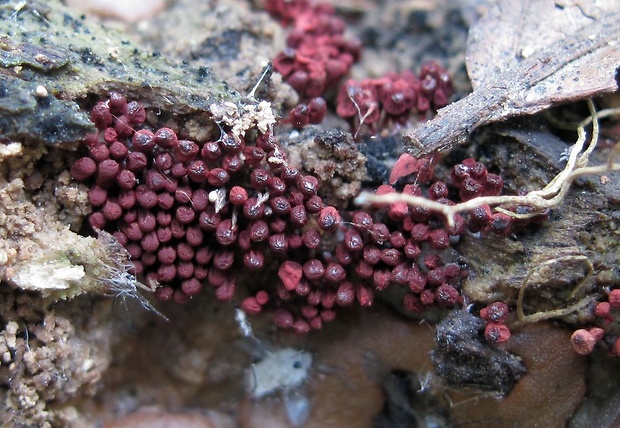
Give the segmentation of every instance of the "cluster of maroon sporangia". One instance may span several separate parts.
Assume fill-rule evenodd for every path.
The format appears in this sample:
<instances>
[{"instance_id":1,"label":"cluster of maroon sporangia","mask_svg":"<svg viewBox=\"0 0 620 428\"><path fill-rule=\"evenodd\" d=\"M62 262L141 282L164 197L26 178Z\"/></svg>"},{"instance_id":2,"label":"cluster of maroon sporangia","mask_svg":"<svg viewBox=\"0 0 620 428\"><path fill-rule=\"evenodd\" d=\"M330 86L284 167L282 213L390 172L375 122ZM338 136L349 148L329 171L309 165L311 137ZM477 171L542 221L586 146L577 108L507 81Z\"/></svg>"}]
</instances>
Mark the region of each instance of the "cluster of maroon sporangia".
<instances>
[{"instance_id":1,"label":"cluster of maroon sporangia","mask_svg":"<svg viewBox=\"0 0 620 428\"><path fill-rule=\"evenodd\" d=\"M306 0L267 0L264 8L284 25L290 27L285 50L277 55L273 61L274 68L299 95L301 102L290 111L287 120L296 128L302 128L308 124L317 124L323 120L326 110L326 101L322 98L328 90L337 86L348 73L352 65L359 60L362 48L358 39L343 37L346 25L343 19L336 16L332 5ZM422 65L419 77L412 72L390 73L380 78L359 80L347 80L340 88L336 101L336 113L343 118L350 120L354 128L364 125L374 129L375 124L391 121L405 123L412 113L421 114L446 106L453 91L450 76L437 62L432 61Z\"/></svg>"},{"instance_id":2,"label":"cluster of maroon sporangia","mask_svg":"<svg viewBox=\"0 0 620 428\"><path fill-rule=\"evenodd\" d=\"M311 3L306 0L268 0L265 5L266 10L284 25L291 27L286 42L286 48L273 59L274 70L281 74L285 80L299 95L301 102L289 112L288 119L292 126L299 129L309 124L321 123L325 115L327 106L323 96L329 89L335 87L349 71L352 65L360 59L361 45L359 40L344 38L345 22L335 15L333 6L322 3Z\"/></svg>"},{"instance_id":3,"label":"cluster of maroon sporangia","mask_svg":"<svg viewBox=\"0 0 620 428\"><path fill-rule=\"evenodd\" d=\"M319 180L289 165L274 137L266 132L251 141L225 134L216 140L202 141L179 140L172 128L141 129L146 115L143 107L135 101L128 102L119 93L112 93L108 100L96 103L90 117L100 131L86 140L88 154L72 164L71 173L76 180L90 183L89 200L94 209L88 220L92 226L112 233L130 254L135 274L154 289L159 299L186 302L205 286L213 288L217 298L224 301L243 296L241 306L248 314L256 314L265 309L272 311L276 325L301 333L321 328L324 323L334 319L337 307L352 305L371 306L376 293L390 286L401 287L404 291L403 303L406 309L417 313L432 305L451 307L461 302L459 284L464 272L457 264L444 262L443 253L467 226L465 218L457 214L454 227L447 227L443 219L424 208L395 203L387 207L372 207L367 211L341 212L334 207L325 205L318 193ZM450 184L435 180L433 163L427 159L416 163L417 184L406 184L401 191L453 205L450 195L499 194L502 181L491 174L478 162L467 160L455 167ZM247 285L237 294L238 280L257 271L271 271L278 284ZM505 234L506 226L497 227L491 216L473 214L468 223L471 230L491 230ZM396 191L389 184L377 188L378 193Z\"/></svg>"},{"instance_id":4,"label":"cluster of maroon sporangia","mask_svg":"<svg viewBox=\"0 0 620 428\"><path fill-rule=\"evenodd\" d=\"M510 337L510 331L505 324L509 313L509 308L504 302L493 302L480 310L479 315L486 323L484 335L486 339L491 343L502 343L507 341Z\"/></svg>"},{"instance_id":5,"label":"cluster of maroon sporangia","mask_svg":"<svg viewBox=\"0 0 620 428\"><path fill-rule=\"evenodd\" d=\"M422 65L419 78L411 71L400 73L390 73L380 78L359 81L351 80L346 81L339 91L336 111L339 116L350 119L354 126L366 125L372 128L375 124L390 121L398 123L405 123L413 113L422 115L438 109L447 105L453 92L450 75L437 62L432 61Z\"/></svg>"},{"instance_id":6,"label":"cluster of maroon sporangia","mask_svg":"<svg viewBox=\"0 0 620 428\"><path fill-rule=\"evenodd\" d=\"M277 55L273 61L274 69L284 77L285 81L295 89L303 101L322 96L329 88L335 86L348 72L353 63L359 60L361 45L360 40L344 37L346 25L342 19L336 16L332 5L301 0L268 0L265 5L266 10L285 25L292 25L287 38L285 50Z\"/></svg>"}]
</instances>

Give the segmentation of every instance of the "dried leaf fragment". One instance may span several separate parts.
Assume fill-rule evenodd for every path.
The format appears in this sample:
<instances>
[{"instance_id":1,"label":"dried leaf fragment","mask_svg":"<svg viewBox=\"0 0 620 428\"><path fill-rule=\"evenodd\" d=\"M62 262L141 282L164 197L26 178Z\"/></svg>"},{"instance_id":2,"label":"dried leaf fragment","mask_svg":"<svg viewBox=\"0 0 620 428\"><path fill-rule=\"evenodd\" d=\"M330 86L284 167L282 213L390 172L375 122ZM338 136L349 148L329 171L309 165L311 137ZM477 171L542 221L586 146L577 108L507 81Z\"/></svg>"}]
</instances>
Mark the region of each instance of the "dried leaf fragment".
<instances>
[{"instance_id":1,"label":"dried leaf fragment","mask_svg":"<svg viewBox=\"0 0 620 428\"><path fill-rule=\"evenodd\" d=\"M502 0L490 9L488 15L472 28L468 42L467 67L475 89L471 95L440 110L434 119L404 134L404 145L413 156L420 156L464 143L470 131L482 125L519 115L534 114L556 104L583 99L617 90L616 72L620 64L620 2L607 1L587 9L592 16L583 14L584 7L578 4L562 8L547 0L533 0L526 3L516 0Z\"/></svg>"}]
</instances>

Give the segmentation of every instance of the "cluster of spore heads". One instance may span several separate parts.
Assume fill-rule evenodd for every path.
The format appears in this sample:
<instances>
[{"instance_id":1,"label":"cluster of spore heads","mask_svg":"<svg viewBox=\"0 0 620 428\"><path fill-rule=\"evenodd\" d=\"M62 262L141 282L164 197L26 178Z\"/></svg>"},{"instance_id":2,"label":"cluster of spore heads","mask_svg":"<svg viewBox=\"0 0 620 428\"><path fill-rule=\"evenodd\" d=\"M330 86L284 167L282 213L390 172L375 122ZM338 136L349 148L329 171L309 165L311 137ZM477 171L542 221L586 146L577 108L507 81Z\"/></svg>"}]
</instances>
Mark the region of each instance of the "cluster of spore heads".
<instances>
[{"instance_id":1,"label":"cluster of spore heads","mask_svg":"<svg viewBox=\"0 0 620 428\"><path fill-rule=\"evenodd\" d=\"M399 73L389 73L379 78L365 79L360 81L348 80L341 84L353 64L359 60L362 50L358 39L344 37L346 25L344 20L336 16L332 5L306 0L268 0L265 5L266 10L284 25L290 28L285 49L273 59L274 68L299 95L300 103L290 111L287 121L299 129L307 125L320 123L325 115L327 104L323 97L332 89L337 88L336 114L350 121L354 130L363 125L368 126L372 132L391 122L405 124L414 114L423 116L447 105L453 92L451 77L437 62L431 61L422 65L419 76L410 71Z\"/></svg>"},{"instance_id":2,"label":"cluster of spore heads","mask_svg":"<svg viewBox=\"0 0 620 428\"><path fill-rule=\"evenodd\" d=\"M347 80L342 86L338 94L336 111L339 116L350 120L355 127L366 125L373 129L380 125L392 122L402 124L407 122L413 114L424 115L428 112L433 112L448 104L453 91L450 75L435 60L422 65L419 76L410 71L406 71L402 73L391 73L379 78L359 80Z\"/></svg>"},{"instance_id":3,"label":"cluster of spore heads","mask_svg":"<svg viewBox=\"0 0 620 428\"><path fill-rule=\"evenodd\" d=\"M509 329L506 324L509 313L509 307L503 302L496 301L490 304L481 309L479 315L486 322L484 335L487 341L491 343L503 343L509 340L511 334Z\"/></svg>"},{"instance_id":4,"label":"cluster of spore heads","mask_svg":"<svg viewBox=\"0 0 620 428\"><path fill-rule=\"evenodd\" d=\"M361 48L360 40L344 37L346 23L336 15L332 5L304 0L268 0L265 5L267 11L284 25L291 27L286 42L286 49L273 59L274 69L284 77L285 81L297 91L303 102L321 96L329 89L337 85L348 72L350 68L360 58Z\"/></svg>"},{"instance_id":5,"label":"cluster of spore heads","mask_svg":"<svg viewBox=\"0 0 620 428\"><path fill-rule=\"evenodd\" d=\"M376 295L391 287L401 287L404 309L419 313L431 306L452 307L461 303L460 282L466 272L456 262L444 261L446 251L466 229L480 230L480 219L456 215L454 227L447 227L443 218L423 208L397 203L367 210L343 211L325 204L320 196L318 179L290 166L280 145L269 132L246 139L224 132L217 139L206 141L183 140L170 128L149 129L144 123L146 114L142 105L113 92L108 99L95 104L90 117L100 131L86 139L87 154L72 165L71 174L75 179L90 184L89 199L93 209L88 219L92 228L109 231L129 252L137 276L153 289L159 298L184 303L205 288L213 289L216 297L221 301L237 300L249 315L271 310L278 327L305 333L334 319L338 308L352 305L371 306ZM417 184L405 184L402 191L452 205L471 187L466 175L476 176L487 195L501 192L501 181L492 177L474 161L467 160L455 167L448 183L436 180L430 160L417 173ZM395 192L394 186L384 185L377 189L378 193ZM503 234L504 228L494 228L491 219L485 227Z\"/></svg>"},{"instance_id":6,"label":"cluster of spore heads","mask_svg":"<svg viewBox=\"0 0 620 428\"><path fill-rule=\"evenodd\" d=\"M112 93L109 99L95 104L90 117L100 131L86 139L88 154L75 162L70 169L74 179L90 183L89 200L94 210L88 219L92 228L108 230L129 252L137 276L154 289L160 299L184 302L197 293L207 284L214 288L218 300L231 300L235 294L237 279L233 272L240 270L248 272L264 270L266 259L285 259L317 248L321 235L335 228L324 215L331 210L317 195L318 180L288 166L285 158L271 134L263 134L250 144L243 139L226 133L213 141L193 141L179 139L175 131L169 128L140 129L146 117L144 108L134 101L129 102L120 94ZM266 305L265 293L259 293L255 301Z\"/></svg>"},{"instance_id":7,"label":"cluster of spore heads","mask_svg":"<svg viewBox=\"0 0 620 428\"><path fill-rule=\"evenodd\" d=\"M344 37L346 25L343 19L336 16L332 5L311 2L307 0L268 0L265 6L267 11L290 30L286 42L286 48L273 59L274 70L281 74L285 80L299 95L300 103L289 112L288 120L294 128L300 129L309 124L317 124L323 122L327 109L327 103L323 97L325 93L339 84L355 62L359 60L361 49L360 40Z\"/></svg>"}]
</instances>

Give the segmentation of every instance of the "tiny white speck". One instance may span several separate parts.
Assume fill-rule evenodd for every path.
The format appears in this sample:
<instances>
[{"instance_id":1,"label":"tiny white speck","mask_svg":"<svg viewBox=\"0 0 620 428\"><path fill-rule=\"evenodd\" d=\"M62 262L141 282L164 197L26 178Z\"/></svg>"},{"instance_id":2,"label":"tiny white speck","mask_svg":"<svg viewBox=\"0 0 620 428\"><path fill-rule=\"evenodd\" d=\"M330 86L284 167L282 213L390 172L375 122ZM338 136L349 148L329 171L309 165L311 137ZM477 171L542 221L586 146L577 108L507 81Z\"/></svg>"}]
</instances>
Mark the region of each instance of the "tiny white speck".
<instances>
[{"instance_id":1,"label":"tiny white speck","mask_svg":"<svg viewBox=\"0 0 620 428\"><path fill-rule=\"evenodd\" d=\"M47 89L42 85L38 85L35 90L35 93L38 98L44 98L48 96L49 95Z\"/></svg>"}]
</instances>

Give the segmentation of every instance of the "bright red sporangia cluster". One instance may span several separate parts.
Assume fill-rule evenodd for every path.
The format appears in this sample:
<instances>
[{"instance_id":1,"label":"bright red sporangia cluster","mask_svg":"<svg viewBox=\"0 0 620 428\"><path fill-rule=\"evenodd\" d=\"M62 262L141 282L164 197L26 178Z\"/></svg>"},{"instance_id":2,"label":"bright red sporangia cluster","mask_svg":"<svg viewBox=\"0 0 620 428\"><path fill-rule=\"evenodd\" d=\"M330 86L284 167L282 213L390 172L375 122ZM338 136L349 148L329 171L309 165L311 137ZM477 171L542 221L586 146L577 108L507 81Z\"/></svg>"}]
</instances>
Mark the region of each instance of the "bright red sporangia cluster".
<instances>
[{"instance_id":1,"label":"bright red sporangia cluster","mask_svg":"<svg viewBox=\"0 0 620 428\"><path fill-rule=\"evenodd\" d=\"M221 300L230 300L235 293L236 277L232 272L239 267L250 272L264 269L266 256L288 258L299 251L301 258L320 244L321 235L337 228L340 220L333 208L324 205L317 193L318 180L286 165L275 141L269 134L262 134L252 145L227 133L216 141L197 142L179 139L174 131L168 128L136 130L145 120L144 108L136 102L127 102L121 94L113 93L108 100L97 103L90 117L101 132L87 140L89 155L77 160L71 168L71 175L79 181L92 180L88 198L94 209L88 220L93 227L110 231L129 252L137 275L156 290L157 297L183 302L199 292L205 282L216 288L215 294ZM250 312L260 311L260 304L266 304L263 292L243 305Z\"/></svg>"},{"instance_id":2,"label":"bright red sporangia cluster","mask_svg":"<svg viewBox=\"0 0 620 428\"><path fill-rule=\"evenodd\" d=\"M299 95L301 102L289 112L288 120L294 128L300 129L309 124L317 124L323 121L327 108L327 104L323 96L329 90L337 86L350 69L352 65L359 60L361 45L358 40L344 37L345 22L335 15L333 6L322 3L313 3L307 0L268 0L264 8L284 25L291 27L286 41L287 47L273 59L274 70L281 74L289 85L294 88Z\"/></svg>"},{"instance_id":3,"label":"bright red sporangia cluster","mask_svg":"<svg viewBox=\"0 0 620 428\"><path fill-rule=\"evenodd\" d=\"M283 24L291 26L286 42L287 48L273 59L274 69L284 77L286 82L298 92L303 102L321 96L329 89L335 87L348 72L353 63L359 60L361 45L359 40L345 37L344 32L346 25L343 19L336 16L332 5L304 0L268 0L265 5L265 9Z\"/></svg>"},{"instance_id":4,"label":"bright red sporangia cluster","mask_svg":"<svg viewBox=\"0 0 620 428\"><path fill-rule=\"evenodd\" d=\"M136 101L127 102L119 93L112 93L109 99L94 106L90 117L100 131L87 140L88 154L72 164L71 173L76 180L90 183L89 198L94 210L89 219L91 226L111 232L131 255L136 275L152 288L160 299L186 302L206 285L215 290L215 297L224 301L243 296L241 306L248 314L256 314L265 309L272 311L276 325L301 333L320 328L335 317L337 308L354 304L371 307L376 294L390 287L402 288L404 308L418 313L430 306L452 307L461 303L460 282L465 273L457 263L444 261L444 252L465 229L505 232L511 222L495 222L492 217L472 213L469 220L457 214L454 227L447 227L443 218L420 207L412 208L401 202L364 211L343 212L325 204L319 195L319 180L289 166L278 142L269 133L261 134L253 141L225 134L215 141L179 140L174 130L165 127L152 131L144 127L145 111ZM499 194L502 180L486 172L484 166L470 159L456 166L448 183L435 179L433 163L427 158L408 170L409 179L416 177L417 184L405 184L402 191L452 205L451 195L460 195L459 201L480 194ZM271 278L278 278L277 284L251 284L246 281L257 272L271 272ZM377 188L377 193L395 192L390 184Z\"/></svg>"},{"instance_id":5,"label":"bright red sporangia cluster","mask_svg":"<svg viewBox=\"0 0 620 428\"><path fill-rule=\"evenodd\" d=\"M325 116L326 102L322 97L331 89L336 87L348 73L352 65L360 59L361 46L358 40L344 37L345 22L334 14L334 6L307 0L267 0L264 8L284 25L291 27L287 40L287 48L273 60L274 69L284 77L286 82L296 90L302 102L289 112L288 121L296 128L302 128L306 125L320 123ZM349 80L341 85L336 100L336 114L350 121L353 131L365 125L375 132L379 125L386 125L391 122L405 124L413 114L424 115L447 105L453 92L450 75L436 62L432 61L422 65L419 77L412 72L390 73L377 79Z\"/></svg>"},{"instance_id":6,"label":"bright red sporangia cluster","mask_svg":"<svg viewBox=\"0 0 620 428\"><path fill-rule=\"evenodd\" d=\"M430 111L434 111L448 104L453 91L450 77L446 71L435 62L428 62L422 66L419 79L413 72L408 71L398 74L392 73L378 79L366 79L361 81L347 80L341 88L337 97L337 106L336 111L338 115L349 120L354 130L362 125L366 125L373 129L378 125L384 125L390 122L401 123L406 123L413 114L423 115Z\"/></svg>"},{"instance_id":7,"label":"bright red sporangia cluster","mask_svg":"<svg viewBox=\"0 0 620 428\"><path fill-rule=\"evenodd\" d=\"M485 338L492 343L502 343L507 341L510 337L510 331L505 324L509 313L509 308L504 302L493 302L480 310L479 316L486 322L485 333Z\"/></svg>"}]
</instances>

